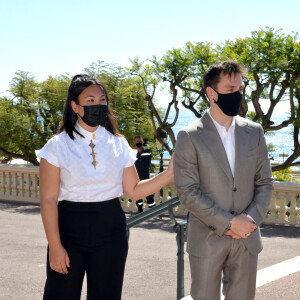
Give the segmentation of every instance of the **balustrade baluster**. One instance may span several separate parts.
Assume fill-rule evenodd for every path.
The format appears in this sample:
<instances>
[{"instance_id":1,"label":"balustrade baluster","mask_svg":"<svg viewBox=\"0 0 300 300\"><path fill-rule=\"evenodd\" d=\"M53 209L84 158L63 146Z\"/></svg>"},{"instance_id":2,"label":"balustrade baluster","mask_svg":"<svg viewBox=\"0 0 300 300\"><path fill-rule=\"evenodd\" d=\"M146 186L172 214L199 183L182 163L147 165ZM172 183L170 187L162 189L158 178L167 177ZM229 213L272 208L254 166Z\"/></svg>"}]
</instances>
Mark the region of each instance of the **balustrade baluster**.
<instances>
[{"instance_id":1,"label":"balustrade baluster","mask_svg":"<svg viewBox=\"0 0 300 300\"><path fill-rule=\"evenodd\" d=\"M274 191L271 198L270 202L269 209L270 214L268 215L267 216L267 221L271 223L275 223L278 218L277 213L276 215L277 209L276 201L277 199L277 193Z\"/></svg>"},{"instance_id":2,"label":"balustrade baluster","mask_svg":"<svg viewBox=\"0 0 300 300\"><path fill-rule=\"evenodd\" d=\"M11 172L11 195L14 199L17 198L17 187L16 172Z\"/></svg>"},{"instance_id":3,"label":"balustrade baluster","mask_svg":"<svg viewBox=\"0 0 300 300\"><path fill-rule=\"evenodd\" d=\"M290 214L288 220L289 218L289 223L296 223L297 220L296 215L296 193L289 193L290 201L290 206L288 210Z\"/></svg>"},{"instance_id":4,"label":"balustrade baluster","mask_svg":"<svg viewBox=\"0 0 300 300\"><path fill-rule=\"evenodd\" d=\"M30 195L29 197L30 191L29 193L30 180L29 173L25 173L24 176L24 182L25 180L24 189L24 200L29 201L30 201Z\"/></svg>"},{"instance_id":5,"label":"balustrade baluster","mask_svg":"<svg viewBox=\"0 0 300 300\"><path fill-rule=\"evenodd\" d=\"M286 222L286 210L287 206L286 208L287 193L283 191L281 191L280 193L279 191L280 199L280 203L279 214L280 212L279 219L279 223L281 224L285 224Z\"/></svg>"},{"instance_id":6,"label":"balustrade baluster","mask_svg":"<svg viewBox=\"0 0 300 300\"><path fill-rule=\"evenodd\" d=\"M8 198L9 199L10 199L11 191L11 174L8 170L8 172L5 172L5 193Z\"/></svg>"},{"instance_id":7,"label":"balustrade baluster","mask_svg":"<svg viewBox=\"0 0 300 300\"><path fill-rule=\"evenodd\" d=\"M168 198L168 189L165 185L165 187L163 187L163 193L162 200L163 202L167 200Z\"/></svg>"},{"instance_id":8,"label":"balustrade baluster","mask_svg":"<svg viewBox=\"0 0 300 300\"><path fill-rule=\"evenodd\" d=\"M25 186L24 181L25 179L23 171L21 174L20 172L20 178L19 176L20 180L20 186L19 184L20 188L20 194L19 192L20 198L21 196L23 200L25 197Z\"/></svg>"},{"instance_id":9,"label":"balustrade baluster","mask_svg":"<svg viewBox=\"0 0 300 300\"><path fill-rule=\"evenodd\" d=\"M160 190L154 193L154 199L156 204L160 204L162 200L161 195L161 191Z\"/></svg>"},{"instance_id":10,"label":"balustrade baluster","mask_svg":"<svg viewBox=\"0 0 300 300\"><path fill-rule=\"evenodd\" d=\"M4 172L2 171L0 171L0 196L3 196L5 192L4 185L4 179L5 181L4 176Z\"/></svg>"},{"instance_id":11,"label":"balustrade baluster","mask_svg":"<svg viewBox=\"0 0 300 300\"><path fill-rule=\"evenodd\" d=\"M37 198L38 196L38 188L37 181L38 183L38 178L36 174L32 174L31 176L32 180L32 198Z\"/></svg>"},{"instance_id":12,"label":"balustrade baluster","mask_svg":"<svg viewBox=\"0 0 300 300\"><path fill-rule=\"evenodd\" d=\"M0 165L0 199L14 201L39 202L39 186L38 182L39 178L38 167L34 167L5 165ZM265 219L266 223L281 224L300 225L300 216L299 218L300 208L296 206L300 203L300 183L275 182L272 197L268 209L270 213ZM170 192L171 197L177 196L177 191L174 183L170 183L169 185L163 188L163 197L159 191L154 194L154 201L158 204L167 200ZM125 212L137 212L135 201L129 202L127 196L123 194L121 204ZM185 216L187 213L182 204L174 209L175 215ZM287 199L290 203L290 207L286 206ZM289 218L285 213L289 212ZM279 211L280 215L275 212Z\"/></svg>"}]
</instances>

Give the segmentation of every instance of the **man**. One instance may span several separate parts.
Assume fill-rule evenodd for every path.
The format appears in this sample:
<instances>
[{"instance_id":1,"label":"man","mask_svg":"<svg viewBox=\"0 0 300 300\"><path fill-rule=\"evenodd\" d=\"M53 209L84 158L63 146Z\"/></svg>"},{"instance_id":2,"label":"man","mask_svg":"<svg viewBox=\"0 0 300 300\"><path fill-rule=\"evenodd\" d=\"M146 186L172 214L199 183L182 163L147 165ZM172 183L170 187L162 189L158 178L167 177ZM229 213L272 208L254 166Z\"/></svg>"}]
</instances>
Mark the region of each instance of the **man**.
<instances>
[{"instance_id":1,"label":"man","mask_svg":"<svg viewBox=\"0 0 300 300\"><path fill-rule=\"evenodd\" d=\"M149 170L151 162L152 154L150 149L147 149L143 147L143 140L141 136L137 134L134 139L134 143L137 150L137 159L135 163L136 168L140 179L141 180L149 179ZM150 195L146 197L148 206L150 208L154 207L156 204L154 200L154 195ZM138 209L138 213L143 212L143 199L139 199L136 203Z\"/></svg>"},{"instance_id":2,"label":"man","mask_svg":"<svg viewBox=\"0 0 300 300\"><path fill-rule=\"evenodd\" d=\"M266 214L273 188L273 183L268 153L263 131L260 125L243 118L237 116L242 99L243 87L242 77L245 73L243 67L234 62L219 62L208 68L204 75L204 85L206 93L210 101L210 109L203 117L179 132L176 145L174 164L175 182L181 203L190 213L187 235L187 251L189 255L192 282L191 295L194 300L213 300L220 299L221 276L223 271L223 293L228 300L253 300L255 295L257 260L258 253L262 250L262 245L259 226Z\"/></svg>"}]
</instances>

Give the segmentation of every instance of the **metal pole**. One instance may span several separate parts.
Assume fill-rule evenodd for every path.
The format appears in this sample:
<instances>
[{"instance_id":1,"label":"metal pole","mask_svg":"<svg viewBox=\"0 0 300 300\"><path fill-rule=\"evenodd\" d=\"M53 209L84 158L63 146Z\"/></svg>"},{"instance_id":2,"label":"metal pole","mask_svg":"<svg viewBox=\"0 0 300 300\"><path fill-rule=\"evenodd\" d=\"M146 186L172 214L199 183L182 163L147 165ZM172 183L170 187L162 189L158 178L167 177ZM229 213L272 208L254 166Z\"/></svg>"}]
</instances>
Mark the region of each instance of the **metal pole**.
<instances>
[{"instance_id":1,"label":"metal pole","mask_svg":"<svg viewBox=\"0 0 300 300\"><path fill-rule=\"evenodd\" d=\"M184 247L185 233L189 215L189 213L183 222L177 224L174 214L173 208L180 204L178 197L177 196L164 202L151 209L134 216L126 220L127 226L127 236L129 240L130 231L129 229L141 223L146 220L150 219L158 215L161 215L164 211L168 210L170 218L175 224L173 228L176 234L177 250L178 248L177 255L177 300L183 299L184 295Z\"/></svg>"},{"instance_id":2,"label":"metal pole","mask_svg":"<svg viewBox=\"0 0 300 300\"><path fill-rule=\"evenodd\" d=\"M184 295L184 242L185 224L181 224L177 223L174 227L176 233L176 239L178 248L177 257L177 300L183 299Z\"/></svg>"},{"instance_id":3,"label":"metal pole","mask_svg":"<svg viewBox=\"0 0 300 300\"><path fill-rule=\"evenodd\" d=\"M163 172L164 171L163 162L163 150L164 152L163 147L160 154L160 168L159 173Z\"/></svg>"},{"instance_id":4,"label":"metal pole","mask_svg":"<svg viewBox=\"0 0 300 300\"><path fill-rule=\"evenodd\" d=\"M163 148L162 146L160 157L161 155L160 162L160 168L159 173L163 172L164 171L163 164ZM163 189L160 189L160 196L163 197Z\"/></svg>"}]
</instances>

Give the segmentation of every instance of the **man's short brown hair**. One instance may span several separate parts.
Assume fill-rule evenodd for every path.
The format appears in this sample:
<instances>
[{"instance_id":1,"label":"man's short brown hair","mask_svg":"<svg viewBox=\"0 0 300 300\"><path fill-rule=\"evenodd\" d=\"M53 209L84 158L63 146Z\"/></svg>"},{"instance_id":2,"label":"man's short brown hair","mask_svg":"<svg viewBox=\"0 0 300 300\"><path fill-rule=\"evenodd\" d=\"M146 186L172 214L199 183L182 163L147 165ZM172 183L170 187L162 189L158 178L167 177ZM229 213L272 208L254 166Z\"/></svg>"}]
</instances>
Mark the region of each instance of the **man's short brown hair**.
<instances>
[{"instance_id":1,"label":"man's short brown hair","mask_svg":"<svg viewBox=\"0 0 300 300\"><path fill-rule=\"evenodd\" d=\"M134 140L139 139L141 139L143 142L143 139L141 135L136 135L134 138Z\"/></svg>"},{"instance_id":2,"label":"man's short brown hair","mask_svg":"<svg viewBox=\"0 0 300 300\"><path fill-rule=\"evenodd\" d=\"M248 73L245 67L240 64L236 62L230 61L220 61L222 62L217 62L210 66L205 72L203 78L203 79L205 91L208 86L212 87L215 91L217 88L217 86L220 80L220 74L227 74L229 75L238 73L244 76Z\"/></svg>"}]
</instances>

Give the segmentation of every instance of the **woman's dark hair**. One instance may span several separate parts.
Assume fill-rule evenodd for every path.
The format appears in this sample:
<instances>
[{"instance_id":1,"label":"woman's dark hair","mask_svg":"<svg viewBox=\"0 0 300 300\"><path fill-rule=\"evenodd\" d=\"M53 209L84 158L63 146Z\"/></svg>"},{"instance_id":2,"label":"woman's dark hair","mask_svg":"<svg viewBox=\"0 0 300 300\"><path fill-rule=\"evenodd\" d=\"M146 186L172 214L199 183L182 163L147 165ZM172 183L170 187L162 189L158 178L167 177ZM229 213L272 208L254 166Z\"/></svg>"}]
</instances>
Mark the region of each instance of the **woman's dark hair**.
<instances>
[{"instance_id":1,"label":"woman's dark hair","mask_svg":"<svg viewBox=\"0 0 300 300\"><path fill-rule=\"evenodd\" d=\"M205 72L203 78L204 85L205 91L208 86L209 86L216 90L217 90L217 86L220 80L220 74L227 74L231 76L231 74L235 74L239 73L243 76L245 76L247 72L246 68L240 64L236 62L230 61L220 61L222 62L217 62L210 66Z\"/></svg>"},{"instance_id":2,"label":"woman's dark hair","mask_svg":"<svg viewBox=\"0 0 300 300\"><path fill-rule=\"evenodd\" d=\"M74 139L74 130L78 134L83 137L75 128L75 124L78 118L76 113L72 110L71 103L72 100L79 104L78 98L81 93L88 87L92 85L97 85L103 92L107 100L108 110L107 114L107 118L103 126L111 133L118 136L120 135L117 129L117 121L109 105L109 100L106 88L101 82L94 78L88 75L84 74L81 74L74 76L68 89L68 92L64 107L63 116L63 120L61 125L59 129L59 133L64 131L68 134L71 139Z\"/></svg>"}]
</instances>

